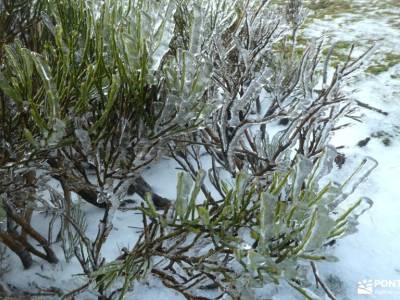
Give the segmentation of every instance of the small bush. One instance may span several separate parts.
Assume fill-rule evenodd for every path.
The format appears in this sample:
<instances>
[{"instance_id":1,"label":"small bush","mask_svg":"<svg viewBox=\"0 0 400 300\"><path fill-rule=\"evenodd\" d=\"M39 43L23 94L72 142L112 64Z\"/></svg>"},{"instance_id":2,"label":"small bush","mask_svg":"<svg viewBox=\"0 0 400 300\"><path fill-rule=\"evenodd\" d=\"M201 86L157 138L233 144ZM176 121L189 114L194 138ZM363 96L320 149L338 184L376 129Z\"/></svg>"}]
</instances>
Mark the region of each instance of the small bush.
<instances>
[{"instance_id":1,"label":"small bush","mask_svg":"<svg viewBox=\"0 0 400 300\"><path fill-rule=\"evenodd\" d=\"M301 1L293 0L277 5L264 1L217 1L213 2L185 0L153 1L118 1L58 0L12 1L0 0L0 92L0 194L3 204L0 240L19 257L28 269L36 256L55 264L60 260L51 245L60 242L66 260L76 257L88 282L63 296L69 299L94 284L101 299L123 298L135 281L144 279L151 274L189 299L206 299L211 295L241 299L251 296L252 288L284 280L307 298L314 297L308 274L313 274L329 297L334 297L318 276L315 261L332 259L325 250L334 240L354 231L357 218L372 202L362 198L344 209L341 205L376 165L372 159L366 159L349 179L342 184L330 183L329 178L337 152L328 142L343 117L354 118L355 107L341 90L341 85L359 66L367 53L357 58L352 58L353 46L346 60L328 77L329 62L333 47L322 57L324 43L314 40L302 51L298 44L298 33L306 14ZM107 262L101 250L112 229L113 214L127 195L136 191L147 203L137 208L143 218L143 232L135 246L114 262ZM172 202L154 193L141 176L141 171L162 155L173 157L185 171L179 174L176 199ZM95 239L87 237L85 215L73 198L73 193L91 204L105 210ZM31 219L35 212L47 213L49 223L46 237L32 226ZM61 228L52 228L58 219ZM205 164L204 155L211 161Z\"/></svg>"}]
</instances>

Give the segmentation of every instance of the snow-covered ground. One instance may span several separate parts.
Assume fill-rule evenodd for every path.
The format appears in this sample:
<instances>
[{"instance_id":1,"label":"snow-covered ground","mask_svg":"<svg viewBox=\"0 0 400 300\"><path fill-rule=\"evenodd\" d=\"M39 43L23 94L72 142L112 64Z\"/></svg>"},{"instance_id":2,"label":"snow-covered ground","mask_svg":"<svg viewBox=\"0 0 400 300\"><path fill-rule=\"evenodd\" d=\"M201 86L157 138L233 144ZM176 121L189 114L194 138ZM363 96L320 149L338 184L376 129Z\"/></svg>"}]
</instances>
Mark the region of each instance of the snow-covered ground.
<instances>
[{"instance_id":1,"label":"snow-covered ground","mask_svg":"<svg viewBox=\"0 0 400 300\"><path fill-rule=\"evenodd\" d=\"M318 36L322 33L333 40L340 41L353 41L364 48L376 43L376 50L365 73L358 76L349 83L348 90L356 90L353 95L357 99L388 112L387 116L365 109L360 110L364 114L363 123L356 123L351 127L337 132L333 139L334 145L346 145L342 152L347 156L347 163L359 161L366 156L371 156L378 160L379 166L357 191L355 197L366 196L374 200L374 206L359 219L360 223L358 232L341 240L334 248L334 254L340 259L338 263L321 265L325 278L331 278L342 292L338 294L338 299L374 299L391 300L400 299L400 240L398 235L400 231L400 202L398 185L400 176L400 7L400 1L380 0L376 1L347 1L353 5L352 13L336 11L335 16L316 20L306 30L307 36ZM373 285L372 295L358 295L357 290L359 282L364 280ZM361 140L371 136L370 142L362 148L355 145ZM390 280L394 281L395 287L386 287Z\"/></svg>"},{"instance_id":2,"label":"snow-covered ground","mask_svg":"<svg viewBox=\"0 0 400 300\"><path fill-rule=\"evenodd\" d=\"M336 133L331 142L336 146L345 145L341 151L346 157L346 162L342 169L337 170L337 176L344 176L367 155L378 160L379 166L367 180L362 184L353 197L367 196L374 201L374 206L359 219L358 232L339 241L332 249L332 253L339 258L339 262L319 264L320 270L325 280L337 294L337 299L368 299L391 300L400 299L400 225L400 198L399 194L400 174L400 0L375 0L337 1L326 1L336 3L336 8L328 7L317 11L317 17L311 19L304 33L305 37L318 37L323 34L327 40L335 41L356 42L361 51L376 43L375 53L370 60L371 67L351 80L346 88L358 100L388 112L388 116L366 109L359 110L364 114L363 123L357 123ZM62 262L54 267L38 260L32 269L24 271L16 258L11 254L12 271L6 275L5 281L23 290L31 290L36 287L47 287L52 286L66 290L73 289L83 283L81 277L72 275L80 273L80 268L74 258L71 263ZM121 254L120 249L134 245L140 220L131 212L117 211L114 220L114 228L104 248L103 254L111 261ZM173 160L162 159L157 165L145 171L144 176L159 194L171 199L175 198L177 164ZM129 295L126 299L143 300L160 299L164 300L185 299L180 295L165 288L157 281L153 280L145 284L138 284L134 293ZM88 232L95 235L98 222L102 215L101 211L88 205L83 207L87 210ZM273 299L287 300L303 298L287 287L282 287L280 291ZM373 289L372 295L357 295L358 282L372 279ZM348 43L341 43L340 51L336 55L336 60L340 60ZM383 287L378 284L387 284L389 280L398 280L396 287ZM371 136L369 143L363 147L358 147L357 142ZM96 299L95 295L85 293L75 299ZM260 299L271 299L258 292ZM45 230L46 224L36 224Z\"/></svg>"}]
</instances>

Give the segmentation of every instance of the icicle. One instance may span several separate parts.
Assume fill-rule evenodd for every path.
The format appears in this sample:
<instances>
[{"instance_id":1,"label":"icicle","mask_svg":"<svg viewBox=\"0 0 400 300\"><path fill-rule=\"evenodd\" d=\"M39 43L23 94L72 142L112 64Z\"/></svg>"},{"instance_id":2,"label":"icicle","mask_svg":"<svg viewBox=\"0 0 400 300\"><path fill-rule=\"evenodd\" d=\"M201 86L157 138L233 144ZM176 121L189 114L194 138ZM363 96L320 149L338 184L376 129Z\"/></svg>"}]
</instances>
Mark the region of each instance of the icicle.
<instances>
[{"instance_id":1,"label":"icicle","mask_svg":"<svg viewBox=\"0 0 400 300\"><path fill-rule=\"evenodd\" d=\"M330 203L329 207L333 210L334 209L352 194L353 194L356 189L370 174L378 165L378 163L375 159L371 157L366 157L360 165L355 171L346 181L346 182L339 187L340 195L336 197L334 201ZM372 161L372 166L367 167L367 170L363 174L359 174L365 167L368 161Z\"/></svg>"},{"instance_id":2,"label":"icicle","mask_svg":"<svg viewBox=\"0 0 400 300\"><path fill-rule=\"evenodd\" d=\"M334 146L328 145L325 149L322 156L319 160L318 162L318 166L314 176L313 177L313 183L317 185L315 186L318 187L318 182L319 182L321 178L330 173L332 169L334 164L334 160L337 154L336 148Z\"/></svg>"},{"instance_id":3,"label":"icicle","mask_svg":"<svg viewBox=\"0 0 400 300\"><path fill-rule=\"evenodd\" d=\"M181 173L178 173L177 194L175 203L175 207L177 216L182 220L183 220L187 210L189 197L193 186L193 181L189 175L183 172L179 172Z\"/></svg>"},{"instance_id":4,"label":"icicle","mask_svg":"<svg viewBox=\"0 0 400 300\"><path fill-rule=\"evenodd\" d=\"M169 50L169 46L174 34L175 24L173 20L173 16L176 9L174 1L169 1L167 8L163 16L160 13L153 17L153 20L159 24L154 24L154 37L155 41L149 46L153 47L152 60L151 70L156 71L159 67L162 60L165 55Z\"/></svg>"},{"instance_id":5,"label":"icicle","mask_svg":"<svg viewBox=\"0 0 400 300\"><path fill-rule=\"evenodd\" d=\"M299 196L300 192L300 191L305 180L310 173L312 169L313 165L312 160L308 159L302 155L298 155L297 158L297 162L295 168L295 175L292 193L292 195L295 199Z\"/></svg>"}]
</instances>

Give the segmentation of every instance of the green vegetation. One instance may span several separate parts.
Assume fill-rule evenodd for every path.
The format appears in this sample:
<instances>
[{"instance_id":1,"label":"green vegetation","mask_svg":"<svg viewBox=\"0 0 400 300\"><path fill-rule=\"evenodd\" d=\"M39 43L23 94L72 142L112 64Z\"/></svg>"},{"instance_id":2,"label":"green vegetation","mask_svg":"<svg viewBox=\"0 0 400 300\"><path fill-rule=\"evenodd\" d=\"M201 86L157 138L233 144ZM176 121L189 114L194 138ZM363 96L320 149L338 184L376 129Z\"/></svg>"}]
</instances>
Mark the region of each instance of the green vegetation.
<instances>
[{"instance_id":1,"label":"green vegetation","mask_svg":"<svg viewBox=\"0 0 400 300\"><path fill-rule=\"evenodd\" d=\"M396 65L400 64L400 53L384 53L382 58L380 58L371 63L369 67L366 69L366 73L372 74L374 75L378 75L389 70L392 67Z\"/></svg>"},{"instance_id":2,"label":"green vegetation","mask_svg":"<svg viewBox=\"0 0 400 300\"><path fill-rule=\"evenodd\" d=\"M351 184L367 161L361 164L359 169L350 178L340 185L329 184L319 187L317 182L326 170L320 166L332 167L334 151L328 148L313 168L311 161L299 156L295 167L288 174L273 173L271 182L266 190L262 183L243 173L238 174L233 185L223 181L219 182L223 190L223 199L219 200L217 206L209 199L200 204L196 204L205 174L200 173L194 183L185 173L180 173L177 187L178 195L172 210L172 215L160 214L150 205L140 209L144 216L144 231L130 253L121 261L114 261L93 274L97 284L107 289L113 286L116 278L123 277L120 300L131 286L131 282L142 280L146 274L152 274L160 279L165 285L173 288L191 300L196 297L195 291L188 290L186 286L194 284L205 289L208 281L222 295L227 294L233 299L241 299L252 296L251 288L260 287L269 282L278 284L284 280L307 299L311 299L316 291L306 288L310 285L304 275L309 265L321 261L336 261L336 258L326 253L327 245L336 239L354 231L355 221L362 212L359 207L366 209L373 204L369 199L361 199L339 214L331 214L344 199L344 192ZM179 277L173 276L178 269L181 273ZM157 266L152 265L157 260Z\"/></svg>"},{"instance_id":3,"label":"green vegetation","mask_svg":"<svg viewBox=\"0 0 400 300\"><path fill-rule=\"evenodd\" d=\"M189 299L208 299L214 294L221 298L245 299L253 293L252 288L284 281L309 300L315 294L333 296L329 288L317 289L310 280L309 273L319 280L316 264L320 261L335 261L327 252L330 245L343 236L355 232L358 217L373 204L370 200L362 198L347 204L343 203L376 166L374 159L365 159L349 178L339 185L329 179L337 153L328 141L343 115L355 119L353 103L340 90L341 82L360 66L366 53L358 57L342 54L352 49L349 43L339 42L329 54L321 41L307 41L301 33L305 15L303 3L298 0L286 1L284 6L278 7L265 1L223 1L172 0L166 1L0 0L0 219L0 241L16 254L26 270L39 258L55 265L61 260L79 263L84 284L73 291L57 290L57 296L68 300L90 288L101 299L124 298L136 282L154 276ZM141 196L145 202L132 208L143 222L139 239L117 259L106 257L102 249L113 229L113 214L133 191ZM176 199L166 199L154 193L141 176L143 169L155 163L162 155L176 160L183 171L179 176ZM95 236L87 232L87 221L83 208L90 209L91 205L101 208L103 214ZM343 0L333 5L336 12L348 9ZM48 225L47 230L36 228L33 217ZM271 135L270 126L283 126L278 133ZM333 74L327 71L331 62L338 65ZM331 8L332 2L322 2L322 9ZM204 155L210 162L209 166L204 163Z\"/></svg>"},{"instance_id":4,"label":"green vegetation","mask_svg":"<svg viewBox=\"0 0 400 300\"><path fill-rule=\"evenodd\" d=\"M328 0L314 1L312 0L308 2L308 7L312 10L313 14L313 18L322 18L326 16L334 17L345 13L350 13L354 11L354 6L353 1L349 0Z\"/></svg>"}]
</instances>

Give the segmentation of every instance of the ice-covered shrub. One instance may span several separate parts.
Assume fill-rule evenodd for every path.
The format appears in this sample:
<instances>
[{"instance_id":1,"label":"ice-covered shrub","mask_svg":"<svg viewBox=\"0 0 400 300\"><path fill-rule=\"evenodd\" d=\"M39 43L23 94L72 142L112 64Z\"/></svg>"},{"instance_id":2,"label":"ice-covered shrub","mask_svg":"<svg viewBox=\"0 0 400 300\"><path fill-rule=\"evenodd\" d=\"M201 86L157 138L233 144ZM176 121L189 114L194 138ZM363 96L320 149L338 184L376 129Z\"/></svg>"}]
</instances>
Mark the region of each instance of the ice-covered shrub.
<instances>
[{"instance_id":1,"label":"ice-covered shrub","mask_svg":"<svg viewBox=\"0 0 400 300\"><path fill-rule=\"evenodd\" d=\"M149 206L140 208L143 215L143 233L133 248L122 259L108 264L99 271L92 274L98 285L104 285L121 291L120 298L130 289L132 282L145 279L149 276L158 277L167 287L177 290L189 299L214 299L228 295L233 299L255 299L253 288L285 281L309 299L316 299L315 295L325 291L313 288L309 274L313 274L311 263L323 260L332 262L336 258L330 255L328 245L343 236L354 232L358 216L371 205L370 199L360 199L346 208L340 205L361 181L376 165L375 161L370 162L364 161L358 170L349 178L342 183L336 183L330 180L322 181L329 174L336 152L332 147L327 147L316 163L302 155L295 157L296 165L286 173L274 172L270 174L271 182L267 185L259 179L243 172L237 174L233 184L220 180L223 197L210 201L199 192L206 172L200 172L195 182L185 173L180 173L177 188L177 198L172 210L167 213L159 214L148 200ZM123 281L114 281L121 276Z\"/></svg>"},{"instance_id":2,"label":"ice-covered shrub","mask_svg":"<svg viewBox=\"0 0 400 300\"><path fill-rule=\"evenodd\" d=\"M315 40L311 42L302 54L298 52L296 35L306 14L299 0L287 1L286 9L276 11L264 1L236 2L236 13L232 13L224 21L232 25L225 27L223 22L213 36L212 47L209 51L214 63L212 95L223 103L212 115L211 122L207 122L202 129L192 136L201 149L210 155L214 164L234 174L239 171L246 170L257 176L262 176L271 171L289 167L296 153L302 154L309 158L318 156L329 141L333 131L338 129L337 122L345 117L353 118L355 106L349 98L342 92L341 87L349 76L362 64L362 60L369 52L359 57L352 57L353 47L345 61L334 70L328 72L330 55L322 57L323 42ZM182 152L175 153L185 170L190 171L195 169L186 158L195 156L192 145ZM172 150L176 144L182 150L181 142L177 140L175 145L171 143Z\"/></svg>"},{"instance_id":3,"label":"ice-covered shrub","mask_svg":"<svg viewBox=\"0 0 400 300\"><path fill-rule=\"evenodd\" d=\"M0 232L0 240L19 255L26 268L32 264L32 254L53 263L59 261L50 245L60 241L66 260L76 256L88 281L65 297L72 297L95 283L99 296L109 298L118 295L122 298L133 282L151 274L159 278L166 286L177 290L189 299L205 299L211 295L241 299L251 297L249 288L284 280L307 297L311 297L307 275L315 269L314 261L329 259L325 247L335 239L354 230L359 208L370 201L359 200L342 212L340 205L373 167L351 184L351 180L339 185L323 181L332 168L336 152L328 143L332 132L340 128L338 121L343 117L353 118L354 106L341 90L342 83L361 63L361 57L353 58L351 49L348 59L330 73L328 69L331 50L323 59L321 41L312 41L303 52L297 45L297 36L306 13L300 0L288 0L275 5L273 1L200 1L190 0L144 1L123 0L21 1L17 7L5 0L1 2L0 22L8 31L0 41L0 138L0 191L6 221ZM143 234L135 246L114 262L107 264L101 250L112 228L113 213L130 189L145 197L146 204L139 208L143 218ZM153 193L140 175L141 170L157 159L161 153L174 157L186 173L180 174L177 199L174 204ZM85 215L72 199L73 194L105 210L95 238L87 237ZM44 212L49 216L48 237L44 237L30 225L33 212ZM203 155L211 158L211 168L205 167ZM61 228L52 228L58 219ZM60 182L60 188L54 188L54 181Z\"/></svg>"},{"instance_id":4,"label":"ice-covered shrub","mask_svg":"<svg viewBox=\"0 0 400 300\"><path fill-rule=\"evenodd\" d=\"M200 34L198 26L204 14L198 5L194 5L196 12L185 25L192 29L186 35L187 46L173 46L172 40L181 40L179 27L175 25L177 1L158 1L141 2L107 1L100 3L81 0L69 1L51 1L37 0L37 5L43 8L40 13L38 46L33 49L17 33L15 42L1 47L4 52L0 76L2 104L2 155L6 156L2 164L3 174L9 174L9 181L5 180L3 194L8 202L15 185L7 185L14 178L40 169L41 173L35 180L35 187L54 193L46 184L50 176L62 185L61 201L51 201L49 209L62 210L68 215L72 209L71 192L75 193L96 206L107 208L118 206L118 199L112 204L111 199L118 198L126 192L130 184L134 184L141 169L156 159L162 146L174 136L195 130L213 106L212 102L204 96L210 83L211 62L201 50L204 36ZM38 205L37 201L19 205L20 215ZM153 197L156 206L163 207L169 203L159 197ZM30 5L24 4L27 10L31 9Z\"/></svg>"},{"instance_id":5,"label":"ice-covered shrub","mask_svg":"<svg viewBox=\"0 0 400 300\"><path fill-rule=\"evenodd\" d=\"M206 299L211 295L201 290L210 286L216 297L228 294L232 299L248 299L241 292L251 287L284 280L309 299L316 296L308 288L307 274L312 274L316 267L314 261L330 259L325 252L326 246L345 234L354 232L358 209L371 206L371 200L359 200L342 213L337 211L339 206L374 167L375 163L345 192L348 180L342 186L329 183L321 187L323 178L331 172L337 152L328 144L332 133L344 125L337 125L344 117L355 118L353 102L341 91L342 84L362 63L363 56L354 58L351 50L347 60L332 72L328 71L330 55L322 57L323 42L313 40L303 53L298 52L296 36L305 15L300 1L288 1L284 10L258 1L240 1L225 3L216 9L221 12L212 19L215 29L212 33L211 48L204 49L213 61L212 85L207 94L221 103L198 131L168 142L171 154L192 179L197 179L193 195L183 174L178 185L178 194L172 214L159 215L153 208L143 208L144 220L144 233L139 241L121 262L112 263L94 275L103 284L111 284L119 276L124 278L123 292L129 287L131 281L139 280L149 273L159 278L166 286L177 290L190 299ZM211 169L204 170L205 164L201 156L205 154L211 157ZM206 200L203 205L196 205L197 194L201 191ZM212 190L201 178L207 177L220 197L213 195ZM237 184L232 189L223 179L232 176ZM322 284L329 297L331 292Z\"/></svg>"}]
</instances>

